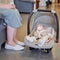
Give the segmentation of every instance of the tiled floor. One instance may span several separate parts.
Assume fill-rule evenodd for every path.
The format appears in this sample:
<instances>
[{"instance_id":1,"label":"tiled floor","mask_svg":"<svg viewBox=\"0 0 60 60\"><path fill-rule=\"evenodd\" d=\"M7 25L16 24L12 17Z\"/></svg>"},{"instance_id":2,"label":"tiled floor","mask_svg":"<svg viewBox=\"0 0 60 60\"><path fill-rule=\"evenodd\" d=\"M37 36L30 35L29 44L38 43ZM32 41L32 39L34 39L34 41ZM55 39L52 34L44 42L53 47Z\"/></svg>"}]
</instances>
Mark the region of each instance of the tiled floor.
<instances>
[{"instance_id":1,"label":"tiled floor","mask_svg":"<svg viewBox=\"0 0 60 60\"><path fill-rule=\"evenodd\" d=\"M60 52L59 54L60 50L60 43L55 43L55 44L52 50L49 54L44 54L39 51L30 51L26 46L24 51L18 51L4 50L4 48L1 52L0 50L0 60L60 60ZM27 32L27 21L29 14L21 14L22 18L23 27L22 25L22 27L18 29L17 34L17 39L21 41L23 41L25 36L26 36ZM53 4L52 7L51 5L49 9L54 9L58 15L59 19L59 23L60 23L60 4ZM60 25L59 24L59 29L60 29ZM40 8L42 9L41 6ZM44 9L46 9L45 7ZM60 36L60 35L59 34L59 36ZM59 37L59 39L60 39L60 38Z\"/></svg>"}]
</instances>

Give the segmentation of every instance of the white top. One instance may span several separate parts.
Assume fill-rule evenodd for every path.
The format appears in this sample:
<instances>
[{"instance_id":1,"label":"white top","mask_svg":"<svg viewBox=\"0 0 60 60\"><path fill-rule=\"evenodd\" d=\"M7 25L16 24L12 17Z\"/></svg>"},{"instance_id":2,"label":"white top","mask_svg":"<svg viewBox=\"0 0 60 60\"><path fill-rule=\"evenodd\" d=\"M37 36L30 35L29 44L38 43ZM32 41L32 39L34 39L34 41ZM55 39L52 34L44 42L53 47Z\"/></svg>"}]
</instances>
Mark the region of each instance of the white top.
<instances>
[{"instance_id":1,"label":"white top","mask_svg":"<svg viewBox=\"0 0 60 60\"><path fill-rule=\"evenodd\" d=\"M12 0L0 0L0 4L9 4L7 3L11 4L14 4L14 1Z\"/></svg>"}]
</instances>

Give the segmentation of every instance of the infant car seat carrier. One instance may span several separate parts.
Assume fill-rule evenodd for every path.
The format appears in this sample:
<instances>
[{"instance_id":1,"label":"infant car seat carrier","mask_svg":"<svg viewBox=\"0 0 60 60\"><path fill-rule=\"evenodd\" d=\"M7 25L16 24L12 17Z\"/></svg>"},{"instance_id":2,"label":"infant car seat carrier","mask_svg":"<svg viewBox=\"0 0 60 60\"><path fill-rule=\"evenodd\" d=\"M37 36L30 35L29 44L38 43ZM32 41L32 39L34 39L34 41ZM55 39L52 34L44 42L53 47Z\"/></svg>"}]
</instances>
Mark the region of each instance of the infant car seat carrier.
<instances>
[{"instance_id":1,"label":"infant car seat carrier","mask_svg":"<svg viewBox=\"0 0 60 60\"><path fill-rule=\"evenodd\" d=\"M37 48L45 52L47 52L51 51L52 48L55 42L58 42L59 34L59 28L58 17L55 11L51 10L53 11L47 10L37 10L32 12L31 13L28 19L27 28L27 35L31 34L31 33L35 27L39 24L41 24L47 27L53 27L56 33L56 40L54 41L55 40L50 41L50 43L44 45L40 48L41 47L36 47L36 46L28 42L27 41L25 38L25 45L26 43L27 47L28 45L31 50L33 49L37 49ZM33 22L31 27L31 23L30 23L32 19L31 20L32 17L33 15Z\"/></svg>"}]
</instances>

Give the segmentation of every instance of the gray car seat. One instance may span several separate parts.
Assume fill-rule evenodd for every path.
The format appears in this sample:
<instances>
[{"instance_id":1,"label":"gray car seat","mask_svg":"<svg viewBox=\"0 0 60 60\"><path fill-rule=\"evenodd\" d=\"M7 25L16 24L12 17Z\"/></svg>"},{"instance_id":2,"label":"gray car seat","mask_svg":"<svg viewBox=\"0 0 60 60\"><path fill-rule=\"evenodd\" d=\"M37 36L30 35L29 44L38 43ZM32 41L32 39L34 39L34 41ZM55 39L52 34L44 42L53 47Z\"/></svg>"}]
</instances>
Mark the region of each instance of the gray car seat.
<instances>
[{"instance_id":1,"label":"gray car seat","mask_svg":"<svg viewBox=\"0 0 60 60\"><path fill-rule=\"evenodd\" d=\"M27 35L31 34L32 31L33 31L33 29L40 23L43 24L44 26L46 26L46 27L53 27L56 32L56 41L55 42L58 42L58 38L59 38L59 23L58 23L58 17L57 14L55 13L55 11L52 10L51 12L50 10L37 10L37 11L35 11L35 12L33 11L33 12L32 11L28 19L28 24L27 24ZM52 42L50 42L50 44L46 45L43 46L41 49L45 50L46 49L47 52L49 52L49 50L51 50L53 46L53 45L54 44L53 41ZM27 42L27 40L25 40L25 44L30 47L30 49L33 49L33 48L41 48L32 44ZM33 15L33 23L31 24L31 21L32 19L31 19ZM33 25L31 26L31 25Z\"/></svg>"}]
</instances>

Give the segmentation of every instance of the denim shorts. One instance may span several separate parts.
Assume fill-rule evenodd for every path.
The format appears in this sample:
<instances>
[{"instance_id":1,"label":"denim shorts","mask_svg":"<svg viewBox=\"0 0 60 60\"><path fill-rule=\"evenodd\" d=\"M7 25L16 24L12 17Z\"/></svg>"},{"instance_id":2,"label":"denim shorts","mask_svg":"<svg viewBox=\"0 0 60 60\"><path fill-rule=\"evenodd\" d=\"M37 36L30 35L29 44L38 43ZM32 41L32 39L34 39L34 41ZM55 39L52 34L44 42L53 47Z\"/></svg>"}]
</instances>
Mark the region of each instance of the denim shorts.
<instances>
[{"instance_id":1,"label":"denim shorts","mask_svg":"<svg viewBox=\"0 0 60 60\"><path fill-rule=\"evenodd\" d=\"M21 19L22 21L22 19L17 9L12 9L0 8L0 13L2 13L4 17L4 19L7 25L12 26L10 27L17 28L22 26Z\"/></svg>"}]
</instances>

